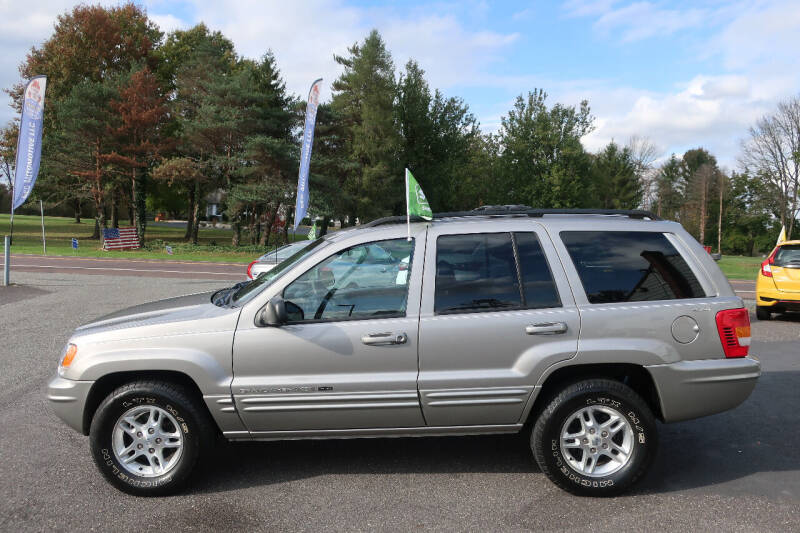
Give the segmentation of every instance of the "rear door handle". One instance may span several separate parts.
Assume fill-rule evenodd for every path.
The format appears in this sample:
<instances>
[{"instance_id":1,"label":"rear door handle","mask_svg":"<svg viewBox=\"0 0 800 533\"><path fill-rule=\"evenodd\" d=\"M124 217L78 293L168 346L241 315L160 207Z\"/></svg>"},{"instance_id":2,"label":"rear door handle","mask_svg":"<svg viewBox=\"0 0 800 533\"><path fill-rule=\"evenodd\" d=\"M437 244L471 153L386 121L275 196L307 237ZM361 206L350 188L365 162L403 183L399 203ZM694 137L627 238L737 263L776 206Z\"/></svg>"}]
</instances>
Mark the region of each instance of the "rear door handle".
<instances>
[{"instance_id":1,"label":"rear door handle","mask_svg":"<svg viewBox=\"0 0 800 533\"><path fill-rule=\"evenodd\" d=\"M361 340L363 344L373 346L404 344L408 341L407 334L403 332L399 333L386 332L384 333L375 333L362 336Z\"/></svg>"},{"instance_id":2,"label":"rear door handle","mask_svg":"<svg viewBox=\"0 0 800 533\"><path fill-rule=\"evenodd\" d=\"M553 322L549 323L539 323L526 326L525 330L527 335L547 335L562 334L567 331L567 324L562 322Z\"/></svg>"}]
</instances>

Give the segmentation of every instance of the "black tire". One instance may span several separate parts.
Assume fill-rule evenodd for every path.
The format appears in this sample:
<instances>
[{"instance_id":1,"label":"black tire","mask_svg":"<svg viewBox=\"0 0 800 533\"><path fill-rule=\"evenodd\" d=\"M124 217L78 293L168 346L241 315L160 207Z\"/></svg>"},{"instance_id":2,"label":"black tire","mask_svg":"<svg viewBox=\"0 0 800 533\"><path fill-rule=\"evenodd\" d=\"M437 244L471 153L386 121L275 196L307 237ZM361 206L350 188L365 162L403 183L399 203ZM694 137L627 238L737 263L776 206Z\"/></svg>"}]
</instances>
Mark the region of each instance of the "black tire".
<instances>
[{"instance_id":1,"label":"black tire","mask_svg":"<svg viewBox=\"0 0 800 533\"><path fill-rule=\"evenodd\" d=\"M760 306L756 306L756 318L763 321L770 320L772 316L772 313L769 308L764 307Z\"/></svg>"},{"instance_id":2,"label":"black tire","mask_svg":"<svg viewBox=\"0 0 800 533\"><path fill-rule=\"evenodd\" d=\"M543 473L560 488L577 495L610 496L618 494L628 489L638 481L650 466L657 450L658 436L654 417L646 402L629 387L617 381L602 379L591 379L569 384L550 400L535 422L531 436L531 446L535 459ZM624 466L606 476L596 477L585 475L570 465L570 459L563 454L560 446L562 426L579 410L588 406L609 407L623 416L632 431L630 456ZM608 457L599 457L594 460L597 466L601 461L610 462ZM575 463L575 455L571 460ZM613 464L608 469L615 468Z\"/></svg>"},{"instance_id":3,"label":"black tire","mask_svg":"<svg viewBox=\"0 0 800 533\"><path fill-rule=\"evenodd\" d=\"M108 395L95 412L90 429L90 446L93 457L99 469L112 484L124 492L141 496L159 496L174 493L185 485L199 457L212 444L214 433L213 424L205 408L182 386L166 382L148 380L129 383L118 388ZM136 475L123 466L113 452L113 435L116 425L124 413L138 406L156 406L169 413L177 423L183 442L181 452L173 467L164 474L152 477Z\"/></svg>"}]
</instances>

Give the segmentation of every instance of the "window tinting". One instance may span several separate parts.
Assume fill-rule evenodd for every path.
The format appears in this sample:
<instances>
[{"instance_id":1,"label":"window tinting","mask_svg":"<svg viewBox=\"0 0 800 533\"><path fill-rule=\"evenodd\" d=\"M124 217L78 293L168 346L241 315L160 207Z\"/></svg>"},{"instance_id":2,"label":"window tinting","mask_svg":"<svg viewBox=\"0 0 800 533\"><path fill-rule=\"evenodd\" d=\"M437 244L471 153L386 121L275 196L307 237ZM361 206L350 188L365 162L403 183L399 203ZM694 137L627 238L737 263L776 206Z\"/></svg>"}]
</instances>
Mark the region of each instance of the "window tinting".
<instances>
[{"instance_id":1,"label":"window tinting","mask_svg":"<svg viewBox=\"0 0 800 533\"><path fill-rule=\"evenodd\" d=\"M515 233L517 249L519 259L525 299L524 306L530 308L560 307L561 304L553 278L545 256L538 239L534 233L526 232L524 233Z\"/></svg>"},{"instance_id":2,"label":"window tinting","mask_svg":"<svg viewBox=\"0 0 800 533\"><path fill-rule=\"evenodd\" d=\"M521 297L510 233L489 233L440 236L437 240L436 275L434 313L464 312L516 308L521 307Z\"/></svg>"},{"instance_id":3,"label":"window tinting","mask_svg":"<svg viewBox=\"0 0 800 533\"><path fill-rule=\"evenodd\" d=\"M782 245L779 249L774 259L774 265L777 266L788 266L786 265L796 266L800 265L800 245Z\"/></svg>"},{"instance_id":4,"label":"window tinting","mask_svg":"<svg viewBox=\"0 0 800 533\"><path fill-rule=\"evenodd\" d=\"M615 232L587 231L571 232L567 231L560 234L578 272L590 303L601 303L663 300L704 297L705 293L688 265L664 234L651 232Z\"/></svg>"},{"instance_id":5,"label":"window tinting","mask_svg":"<svg viewBox=\"0 0 800 533\"><path fill-rule=\"evenodd\" d=\"M406 311L409 273L412 259L413 243L404 238L376 242L355 246L332 255L315 266L287 286L283 294L290 322L376 318L404 316Z\"/></svg>"}]
</instances>

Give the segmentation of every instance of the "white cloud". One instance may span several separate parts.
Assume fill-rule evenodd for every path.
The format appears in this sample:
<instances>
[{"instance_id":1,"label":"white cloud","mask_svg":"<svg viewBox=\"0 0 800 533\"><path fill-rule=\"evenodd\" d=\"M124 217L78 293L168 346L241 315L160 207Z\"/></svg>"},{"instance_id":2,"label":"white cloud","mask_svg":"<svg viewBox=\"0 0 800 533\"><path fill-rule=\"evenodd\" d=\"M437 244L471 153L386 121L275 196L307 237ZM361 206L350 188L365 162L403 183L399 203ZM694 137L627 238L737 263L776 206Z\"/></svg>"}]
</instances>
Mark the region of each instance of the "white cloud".
<instances>
[{"instance_id":1,"label":"white cloud","mask_svg":"<svg viewBox=\"0 0 800 533\"><path fill-rule=\"evenodd\" d=\"M623 142L633 135L648 136L667 151L679 153L691 147L703 146L715 153L722 164L734 165L740 141L747 129L757 118L773 109L777 101L797 94L800 89L800 72L797 68L796 52L800 47L800 5L797 1L756 2L712 8L666 9L649 2L638 2L624 6L601 6L591 13L597 17L593 25L606 38L629 43L702 25L706 33L701 45L701 59L719 68L715 74L700 74L675 86L674 90L654 92L641 87L618 87L609 82L581 87L555 95L561 98L588 98L597 119L595 131L583 140L588 149L597 150L612 139ZM566 7L575 11L572 1Z\"/></svg>"},{"instance_id":2,"label":"white cloud","mask_svg":"<svg viewBox=\"0 0 800 533\"><path fill-rule=\"evenodd\" d=\"M611 9L603 13L594 24L595 29L606 35L617 34L622 42L632 42L656 36L670 35L677 31L707 24L710 14L708 10L694 8L685 10L665 9L649 2L637 2L617 9Z\"/></svg>"}]
</instances>

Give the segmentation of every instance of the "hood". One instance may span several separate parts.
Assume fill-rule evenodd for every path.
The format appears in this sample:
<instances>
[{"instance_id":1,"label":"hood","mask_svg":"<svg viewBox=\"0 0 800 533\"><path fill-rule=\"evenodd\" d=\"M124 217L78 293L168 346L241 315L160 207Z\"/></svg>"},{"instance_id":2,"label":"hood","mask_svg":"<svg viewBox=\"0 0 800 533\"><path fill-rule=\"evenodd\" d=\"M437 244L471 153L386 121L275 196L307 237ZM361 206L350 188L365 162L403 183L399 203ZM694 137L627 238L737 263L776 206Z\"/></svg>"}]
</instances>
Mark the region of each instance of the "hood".
<instances>
[{"instance_id":1,"label":"hood","mask_svg":"<svg viewBox=\"0 0 800 533\"><path fill-rule=\"evenodd\" d=\"M110 330L160 324L167 324L175 322L198 321L205 318L212 318L224 314L229 314L231 309L218 307L211 302L211 297L215 291L175 297L144 304L134 306L102 316L88 323L76 328L76 333L93 333L100 330Z\"/></svg>"}]
</instances>

